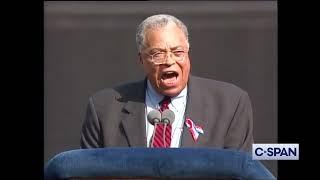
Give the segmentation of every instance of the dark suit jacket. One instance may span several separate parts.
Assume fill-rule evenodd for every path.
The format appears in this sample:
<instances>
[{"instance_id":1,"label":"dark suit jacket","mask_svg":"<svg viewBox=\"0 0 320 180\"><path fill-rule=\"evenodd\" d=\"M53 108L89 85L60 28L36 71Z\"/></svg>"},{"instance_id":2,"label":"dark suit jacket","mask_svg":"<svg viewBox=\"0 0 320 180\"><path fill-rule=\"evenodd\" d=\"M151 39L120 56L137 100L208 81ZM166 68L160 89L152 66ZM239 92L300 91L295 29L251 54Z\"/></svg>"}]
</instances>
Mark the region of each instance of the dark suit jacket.
<instances>
[{"instance_id":1,"label":"dark suit jacket","mask_svg":"<svg viewBox=\"0 0 320 180\"><path fill-rule=\"evenodd\" d=\"M184 130L181 137L181 147L207 147L230 148L251 151L251 146L253 142L253 124L251 103L247 93L234 85L228 83L197 77L190 75L188 86L188 92L187 105L184 117L192 119L195 124L201 126L204 130L204 134L201 134L196 142L192 138L186 126L184 126ZM146 85L146 80L121 85L111 89L105 89L96 93L90 98L86 116L83 124L81 136L81 148L88 148L111 147L146 147L145 93Z\"/></svg>"}]
</instances>

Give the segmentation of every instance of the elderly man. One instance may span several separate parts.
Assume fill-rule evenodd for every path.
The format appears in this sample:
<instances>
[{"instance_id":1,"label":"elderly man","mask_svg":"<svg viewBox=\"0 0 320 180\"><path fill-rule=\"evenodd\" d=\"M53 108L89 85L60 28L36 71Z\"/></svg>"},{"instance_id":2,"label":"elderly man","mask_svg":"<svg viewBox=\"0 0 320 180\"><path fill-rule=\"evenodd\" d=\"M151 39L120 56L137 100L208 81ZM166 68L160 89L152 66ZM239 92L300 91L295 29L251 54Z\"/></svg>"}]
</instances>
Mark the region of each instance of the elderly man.
<instances>
[{"instance_id":1,"label":"elderly man","mask_svg":"<svg viewBox=\"0 0 320 180\"><path fill-rule=\"evenodd\" d=\"M190 75L190 66L188 32L187 27L179 20L173 16L160 14L149 17L139 25L136 36L139 55L139 61L146 75L144 80L121 85L116 87L99 91L90 98L86 116L83 124L81 136L81 148L112 147L206 147L229 148L250 151L253 140L253 124L251 103L247 93L234 85L228 83L197 77ZM155 123L148 121L148 115L156 109L164 114L163 106L174 114L174 121L168 124ZM156 135L159 131L163 132L160 136L163 140L158 141Z\"/></svg>"}]
</instances>

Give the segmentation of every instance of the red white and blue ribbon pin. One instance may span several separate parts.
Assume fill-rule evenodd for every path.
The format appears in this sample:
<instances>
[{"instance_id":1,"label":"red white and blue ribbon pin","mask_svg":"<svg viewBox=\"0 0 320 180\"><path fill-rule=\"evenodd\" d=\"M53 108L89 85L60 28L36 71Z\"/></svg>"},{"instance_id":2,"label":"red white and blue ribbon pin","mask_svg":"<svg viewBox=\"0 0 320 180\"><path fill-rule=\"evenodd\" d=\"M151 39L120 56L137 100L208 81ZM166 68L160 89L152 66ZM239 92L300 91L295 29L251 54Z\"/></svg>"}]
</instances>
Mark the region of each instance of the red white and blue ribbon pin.
<instances>
[{"instance_id":1,"label":"red white and blue ribbon pin","mask_svg":"<svg viewBox=\"0 0 320 180\"><path fill-rule=\"evenodd\" d=\"M204 131L202 127L194 124L194 123L190 118L186 118L186 119L185 123L188 128L189 131L192 136L192 137L195 142L198 138L200 133L201 134L204 134Z\"/></svg>"}]
</instances>

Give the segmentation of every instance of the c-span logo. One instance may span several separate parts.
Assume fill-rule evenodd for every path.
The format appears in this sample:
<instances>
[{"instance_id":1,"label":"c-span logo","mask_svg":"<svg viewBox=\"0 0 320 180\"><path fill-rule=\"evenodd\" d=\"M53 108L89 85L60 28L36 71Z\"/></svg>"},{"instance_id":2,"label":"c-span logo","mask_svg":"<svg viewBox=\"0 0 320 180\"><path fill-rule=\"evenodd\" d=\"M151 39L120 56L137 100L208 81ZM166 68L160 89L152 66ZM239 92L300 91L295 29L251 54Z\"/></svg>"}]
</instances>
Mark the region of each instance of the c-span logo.
<instances>
[{"instance_id":1,"label":"c-span logo","mask_svg":"<svg viewBox=\"0 0 320 180\"><path fill-rule=\"evenodd\" d=\"M299 160L299 144L253 144L252 147L252 158L255 160Z\"/></svg>"}]
</instances>

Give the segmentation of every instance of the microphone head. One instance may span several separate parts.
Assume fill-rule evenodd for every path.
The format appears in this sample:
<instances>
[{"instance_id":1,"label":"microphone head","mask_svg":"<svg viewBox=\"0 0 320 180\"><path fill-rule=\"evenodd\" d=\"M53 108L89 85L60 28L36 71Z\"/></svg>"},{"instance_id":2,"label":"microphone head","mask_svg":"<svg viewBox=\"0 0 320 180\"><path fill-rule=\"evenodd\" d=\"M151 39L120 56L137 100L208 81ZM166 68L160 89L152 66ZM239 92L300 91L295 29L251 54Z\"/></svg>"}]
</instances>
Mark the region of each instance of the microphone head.
<instances>
[{"instance_id":1,"label":"microphone head","mask_svg":"<svg viewBox=\"0 0 320 180\"><path fill-rule=\"evenodd\" d=\"M174 122L175 116L174 112L169 109L167 109L162 112L161 122L165 123L166 124L172 124Z\"/></svg>"},{"instance_id":2,"label":"microphone head","mask_svg":"<svg viewBox=\"0 0 320 180\"><path fill-rule=\"evenodd\" d=\"M160 111L156 110L153 110L149 112L147 116L147 120L153 125L156 123L160 123L161 119L161 115Z\"/></svg>"}]
</instances>

